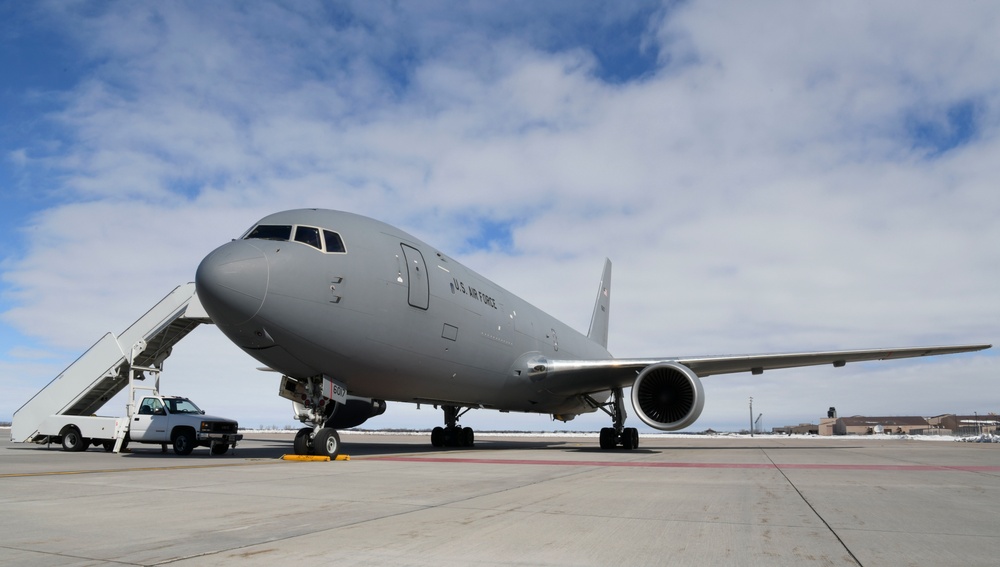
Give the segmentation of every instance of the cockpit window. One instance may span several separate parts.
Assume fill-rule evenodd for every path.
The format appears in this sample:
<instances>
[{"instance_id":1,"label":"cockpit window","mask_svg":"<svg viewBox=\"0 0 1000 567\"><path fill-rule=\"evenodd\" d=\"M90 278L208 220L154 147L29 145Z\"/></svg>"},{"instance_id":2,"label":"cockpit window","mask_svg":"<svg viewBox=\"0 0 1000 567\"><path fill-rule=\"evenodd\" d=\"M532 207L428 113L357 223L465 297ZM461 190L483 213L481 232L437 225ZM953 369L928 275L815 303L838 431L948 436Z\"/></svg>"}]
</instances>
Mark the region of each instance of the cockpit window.
<instances>
[{"instance_id":1,"label":"cockpit window","mask_svg":"<svg viewBox=\"0 0 1000 567\"><path fill-rule=\"evenodd\" d=\"M346 249L342 240L339 234L328 230L324 230L323 233L326 245L326 251L332 253L345 253Z\"/></svg>"},{"instance_id":2,"label":"cockpit window","mask_svg":"<svg viewBox=\"0 0 1000 567\"><path fill-rule=\"evenodd\" d=\"M303 243L314 247L318 249L322 250L322 245L320 239L319 229L313 227L299 226L296 228L295 241Z\"/></svg>"},{"instance_id":3,"label":"cockpit window","mask_svg":"<svg viewBox=\"0 0 1000 567\"><path fill-rule=\"evenodd\" d=\"M296 225L257 225L245 235L242 239L259 239L279 241L293 241L305 244L328 253L346 253L346 248L339 233L332 231L315 227ZM292 236L294 231L294 241Z\"/></svg>"},{"instance_id":4,"label":"cockpit window","mask_svg":"<svg viewBox=\"0 0 1000 567\"><path fill-rule=\"evenodd\" d=\"M243 239L262 239L269 240L286 241L290 240L292 227L287 225L258 225L247 234Z\"/></svg>"}]
</instances>

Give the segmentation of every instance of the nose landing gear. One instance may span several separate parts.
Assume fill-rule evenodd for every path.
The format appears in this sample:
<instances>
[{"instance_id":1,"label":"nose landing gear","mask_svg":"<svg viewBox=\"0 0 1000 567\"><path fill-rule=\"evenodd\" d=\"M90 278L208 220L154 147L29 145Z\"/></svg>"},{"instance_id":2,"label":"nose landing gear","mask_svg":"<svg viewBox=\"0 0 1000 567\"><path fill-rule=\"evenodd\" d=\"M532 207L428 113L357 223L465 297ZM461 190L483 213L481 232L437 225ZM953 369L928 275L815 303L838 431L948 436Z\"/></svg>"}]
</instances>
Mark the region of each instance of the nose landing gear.
<instances>
[{"instance_id":1,"label":"nose landing gear","mask_svg":"<svg viewBox=\"0 0 1000 567\"><path fill-rule=\"evenodd\" d=\"M296 434L293 444L294 451L296 455L308 455L327 456L334 460L339 455L341 444L339 435L336 429L324 427L306 427L299 430Z\"/></svg>"},{"instance_id":2,"label":"nose landing gear","mask_svg":"<svg viewBox=\"0 0 1000 567\"><path fill-rule=\"evenodd\" d=\"M325 376L316 376L301 380L296 380L283 376L280 395L292 401L297 419L307 426L297 432L293 442L293 448L296 455L307 455L326 456L333 459L338 456L341 446L339 435L336 429L325 426L337 405L324 392Z\"/></svg>"}]
</instances>

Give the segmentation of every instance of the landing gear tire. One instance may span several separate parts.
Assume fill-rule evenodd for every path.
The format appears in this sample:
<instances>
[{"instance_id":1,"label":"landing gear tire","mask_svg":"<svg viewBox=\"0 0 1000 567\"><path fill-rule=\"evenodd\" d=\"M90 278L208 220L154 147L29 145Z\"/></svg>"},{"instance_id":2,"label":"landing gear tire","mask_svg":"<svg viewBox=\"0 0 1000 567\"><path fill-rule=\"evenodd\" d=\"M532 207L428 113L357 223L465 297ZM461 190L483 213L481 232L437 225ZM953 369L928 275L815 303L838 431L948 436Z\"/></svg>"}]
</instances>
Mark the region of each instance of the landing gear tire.
<instances>
[{"instance_id":1,"label":"landing gear tire","mask_svg":"<svg viewBox=\"0 0 1000 567\"><path fill-rule=\"evenodd\" d=\"M475 435L474 430L470 427L463 428L457 426L453 427L436 427L431 430L431 442L432 446L437 448L446 447L473 447L475 442Z\"/></svg>"},{"instance_id":2,"label":"landing gear tire","mask_svg":"<svg viewBox=\"0 0 1000 567\"><path fill-rule=\"evenodd\" d=\"M473 447L475 440L474 430L470 427L461 428L458 423L458 418L471 408L466 408L463 412L461 407L454 406L441 406L444 412L445 422L445 427L434 427L431 432L431 443L433 447Z\"/></svg>"},{"instance_id":3,"label":"landing gear tire","mask_svg":"<svg viewBox=\"0 0 1000 567\"><path fill-rule=\"evenodd\" d=\"M638 448L639 440L638 432L636 428L624 428L621 437L621 444L624 449L631 450Z\"/></svg>"},{"instance_id":4,"label":"landing gear tire","mask_svg":"<svg viewBox=\"0 0 1000 567\"><path fill-rule=\"evenodd\" d=\"M297 455L309 455L313 454L313 446L311 437L313 430L312 428L301 428L296 434L293 443L294 453Z\"/></svg>"},{"instance_id":5,"label":"landing gear tire","mask_svg":"<svg viewBox=\"0 0 1000 567\"><path fill-rule=\"evenodd\" d=\"M434 427L431 432L431 442L433 447L439 448L445 446L445 432L444 428L440 427Z\"/></svg>"},{"instance_id":6,"label":"landing gear tire","mask_svg":"<svg viewBox=\"0 0 1000 567\"><path fill-rule=\"evenodd\" d=\"M615 448L617 444L615 430L609 427L600 429L600 448L603 450L609 450Z\"/></svg>"},{"instance_id":7,"label":"landing gear tire","mask_svg":"<svg viewBox=\"0 0 1000 567\"><path fill-rule=\"evenodd\" d=\"M191 454L196 445L193 432L188 430L182 430L174 434L173 443L173 449L175 453L180 456L185 456Z\"/></svg>"},{"instance_id":8,"label":"landing gear tire","mask_svg":"<svg viewBox=\"0 0 1000 567\"><path fill-rule=\"evenodd\" d=\"M71 426L62 431L62 446L64 451L75 452L85 451L88 447L90 443L87 439L83 438L79 430L75 426Z\"/></svg>"},{"instance_id":9,"label":"landing gear tire","mask_svg":"<svg viewBox=\"0 0 1000 567\"><path fill-rule=\"evenodd\" d=\"M101 443L103 447L106 452L113 452L116 441L112 440L106 440Z\"/></svg>"},{"instance_id":10,"label":"landing gear tire","mask_svg":"<svg viewBox=\"0 0 1000 567\"><path fill-rule=\"evenodd\" d=\"M322 456L327 456L334 460L339 453L340 443L339 435L335 429L329 428L322 428L315 436L313 443L313 447L317 455Z\"/></svg>"},{"instance_id":11,"label":"landing gear tire","mask_svg":"<svg viewBox=\"0 0 1000 567\"><path fill-rule=\"evenodd\" d=\"M228 452L229 448L229 443L216 443L211 445L211 455L224 455Z\"/></svg>"}]
</instances>

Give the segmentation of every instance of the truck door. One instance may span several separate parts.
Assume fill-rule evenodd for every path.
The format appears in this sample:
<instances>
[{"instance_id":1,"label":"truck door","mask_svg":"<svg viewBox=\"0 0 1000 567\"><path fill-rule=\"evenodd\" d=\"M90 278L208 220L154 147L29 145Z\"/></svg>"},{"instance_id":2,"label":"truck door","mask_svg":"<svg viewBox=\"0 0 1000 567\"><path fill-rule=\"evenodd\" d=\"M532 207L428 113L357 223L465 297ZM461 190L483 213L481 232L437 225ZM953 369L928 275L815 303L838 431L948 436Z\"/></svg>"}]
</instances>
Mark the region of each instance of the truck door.
<instances>
[{"instance_id":1,"label":"truck door","mask_svg":"<svg viewBox=\"0 0 1000 567\"><path fill-rule=\"evenodd\" d=\"M402 249L407 267L408 281L408 301L411 306L426 310L428 309L429 295L429 288L428 275L423 257L419 250L406 244L401 244Z\"/></svg>"},{"instance_id":2,"label":"truck door","mask_svg":"<svg viewBox=\"0 0 1000 567\"><path fill-rule=\"evenodd\" d=\"M168 442L168 416L161 400L151 397L147 397L142 400L137 412L133 416L129 431L130 438L139 441L159 441Z\"/></svg>"}]
</instances>

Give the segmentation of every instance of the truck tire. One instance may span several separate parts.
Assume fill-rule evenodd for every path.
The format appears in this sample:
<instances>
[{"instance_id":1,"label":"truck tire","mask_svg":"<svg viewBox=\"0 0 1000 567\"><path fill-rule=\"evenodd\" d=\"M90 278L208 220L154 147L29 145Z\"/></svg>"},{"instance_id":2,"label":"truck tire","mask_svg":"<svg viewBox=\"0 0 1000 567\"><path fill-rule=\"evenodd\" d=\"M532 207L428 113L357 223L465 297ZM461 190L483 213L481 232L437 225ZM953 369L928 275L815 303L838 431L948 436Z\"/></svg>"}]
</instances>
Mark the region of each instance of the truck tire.
<instances>
[{"instance_id":1,"label":"truck tire","mask_svg":"<svg viewBox=\"0 0 1000 567\"><path fill-rule=\"evenodd\" d=\"M180 428L174 432L172 441L175 454L182 456L188 455L192 452L196 445L195 433L189 428Z\"/></svg>"},{"instance_id":2,"label":"truck tire","mask_svg":"<svg viewBox=\"0 0 1000 567\"><path fill-rule=\"evenodd\" d=\"M229 443L213 443L210 450L212 455L222 455L226 454L229 449Z\"/></svg>"},{"instance_id":3,"label":"truck tire","mask_svg":"<svg viewBox=\"0 0 1000 567\"><path fill-rule=\"evenodd\" d=\"M63 451L76 452L84 451L88 448L90 441L82 437L81 433L77 427L72 425L65 427L61 433Z\"/></svg>"}]
</instances>

